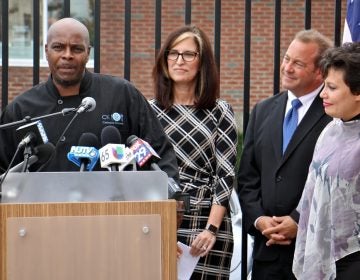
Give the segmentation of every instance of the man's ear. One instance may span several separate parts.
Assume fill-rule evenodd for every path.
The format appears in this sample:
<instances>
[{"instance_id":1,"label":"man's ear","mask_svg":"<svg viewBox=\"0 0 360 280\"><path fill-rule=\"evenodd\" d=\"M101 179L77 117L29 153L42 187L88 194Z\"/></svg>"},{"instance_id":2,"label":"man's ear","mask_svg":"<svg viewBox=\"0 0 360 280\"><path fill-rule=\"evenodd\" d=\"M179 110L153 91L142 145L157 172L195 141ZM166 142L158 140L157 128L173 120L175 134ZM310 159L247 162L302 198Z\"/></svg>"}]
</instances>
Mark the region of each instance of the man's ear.
<instances>
[{"instance_id":1,"label":"man's ear","mask_svg":"<svg viewBox=\"0 0 360 280\"><path fill-rule=\"evenodd\" d=\"M46 58L48 61L48 46L49 45L45 44L45 50Z\"/></svg>"},{"instance_id":2,"label":"man's ear","mask_svg":"<svg viewBox=\"0 0 360 280\"><path fill-rule=\"evenodd\" d=\"M90 57L91 47L89 46L87 50L87 57L86 61L87 63Z\"/></svg>"},{"instance_id":3,"label":"man's ear","mask_svg":"<svg viewBox=\"0 0 360 280\"><path fill-rule=\"evenodd\" d=\"M314 73L316 77L316 79L322 82L324 81L324 79L320 68L316 68Z\"/></svg>"}]
</instances>

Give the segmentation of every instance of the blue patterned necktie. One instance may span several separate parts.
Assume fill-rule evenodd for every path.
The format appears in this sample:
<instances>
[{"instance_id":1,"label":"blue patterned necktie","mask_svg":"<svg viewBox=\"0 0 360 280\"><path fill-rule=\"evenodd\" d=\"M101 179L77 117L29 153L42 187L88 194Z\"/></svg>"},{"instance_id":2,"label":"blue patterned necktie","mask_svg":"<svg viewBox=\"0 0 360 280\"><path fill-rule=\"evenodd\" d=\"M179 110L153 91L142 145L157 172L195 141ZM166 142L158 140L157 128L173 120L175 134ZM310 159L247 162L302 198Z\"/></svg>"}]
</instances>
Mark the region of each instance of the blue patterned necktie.
<instances>
[{"instance_id":1,"label":"blue patterned necktie","mask_svg":"<svg viewBox=\"0 0 360 280\"><path fill-rule=\"evenodd\" d=\"M299 99L295 99L291 102L292 106L291 108L288 112L284 120L283 127L283 153L284 153L291 138L297 126L298 120L298 109L302 104L300 100Z\"/></svg>"}]
</instances>

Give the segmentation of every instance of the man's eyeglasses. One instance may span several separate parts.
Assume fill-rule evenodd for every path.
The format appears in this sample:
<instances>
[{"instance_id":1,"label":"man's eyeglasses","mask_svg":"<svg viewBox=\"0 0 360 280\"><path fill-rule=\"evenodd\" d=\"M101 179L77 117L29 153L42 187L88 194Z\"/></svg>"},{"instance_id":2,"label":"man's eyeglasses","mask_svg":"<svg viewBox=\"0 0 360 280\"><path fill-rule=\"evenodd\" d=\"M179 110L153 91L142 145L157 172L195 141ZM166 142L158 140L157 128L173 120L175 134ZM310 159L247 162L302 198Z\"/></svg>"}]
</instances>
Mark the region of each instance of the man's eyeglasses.
<instances>
[{"instance_id":1,"label":"man's eyeglasses","mask_svg":"<svg viewBox=\"0 0 360 280\"><path fill-rule=\"evenodd\" d=\"M174 50L170 50L166 52L167 58L167 59L175 61L177 61L178 57L181 56L184 61L188 62L192 62L196 58L199 53L197 52L190 51L186 51L182 53L177 52L179 51Z\"/></svg>"}]
</instances>

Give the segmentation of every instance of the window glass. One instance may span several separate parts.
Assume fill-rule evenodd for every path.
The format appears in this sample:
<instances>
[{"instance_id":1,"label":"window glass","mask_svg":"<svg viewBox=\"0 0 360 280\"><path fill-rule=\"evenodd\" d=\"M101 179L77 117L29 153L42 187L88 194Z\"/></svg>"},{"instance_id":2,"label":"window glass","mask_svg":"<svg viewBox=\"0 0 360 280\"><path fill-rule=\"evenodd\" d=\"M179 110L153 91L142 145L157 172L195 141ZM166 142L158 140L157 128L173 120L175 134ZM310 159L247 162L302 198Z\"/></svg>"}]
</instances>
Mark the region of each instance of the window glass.
<instances>
[{"instance_id":1,"label":"window glass","mask_svg":"<svg viewBox=\"0 0 360 280\"><path fill-rule=\"evenodd\" d=\"M70 2L70 16L79 20L88 28L90 37L90 43L92 47L94 44L93 40L94 36L94 14L95 0L77 0ZM47 21L48 27L45 29L47 30L50 25L54 22L63 17L63 0L48 0L48 7L47 11L48 15L48 23ZM93 51L91 51L90 59L93 60Z\"/></svg>"},{"instance_id":2,"label":"window glass","mask_svg":"<svg viewBox=\"0 0 360 280\"><path fill-rule=\"evenodd\" d=\"M16 0L9 0L9 66L31 66L33 57L33 15L32 11L33 7L32 1ZM47 35L47 29L53 22L63 17L63 0L42 0L40 3L40 61L41 65L47 66L44 50L44 39ZM90 41L92 46L94 36L93 32L94 28L94 0L77 0L70 2L71 17L76 18L86 25L90 33ZM0 26L0 53L2 46L2 36L1 23ZM90 60L91 60L89 64L93 64L93 52L92 50ZM1 12L1 4L0 6L0 14Z\"/></svg>"},{"instance_id":3,"label":"window glass","mask_svg":"<svg viewBox=\"0 0 360 280\"><path fill-rule=\"evenodd\" d=\"M9 59L15 58L20 59L28 58L32 58L33 46L33 24L32 5L32 1L10 0L9 3L9 33L8 31L9 39Z\"/></svg>"}]
</instances>

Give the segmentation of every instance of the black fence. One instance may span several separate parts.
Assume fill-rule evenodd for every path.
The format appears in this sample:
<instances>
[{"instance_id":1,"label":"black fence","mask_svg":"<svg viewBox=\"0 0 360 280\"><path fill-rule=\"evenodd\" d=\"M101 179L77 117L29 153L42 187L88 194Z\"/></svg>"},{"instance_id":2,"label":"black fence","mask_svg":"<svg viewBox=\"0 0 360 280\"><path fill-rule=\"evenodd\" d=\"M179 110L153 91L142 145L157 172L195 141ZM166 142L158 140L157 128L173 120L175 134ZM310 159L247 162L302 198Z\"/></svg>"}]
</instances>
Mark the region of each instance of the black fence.
<instances>
[{"instance_id":1,"label":"black fence","mask_svg":"<svg viewBox=\"0 0 360 280\"><path fill-rule=\"evenodd\" d=\"M245 0L244 62L243 83L244 90L243 101L243 131L245 131L249 119L250 101L250 96L251 32L252 0ZM9 0L1 0L2 18L2 101L1 110L8 104L8 95L9 47L8 49L9 37L8 31L9 27ZM279 92L280 79L279 75L280 61L281 8L282 0L274 0L274 32L273 36L274 40L274 47L273 54L274 58L273 81L273 93ZM40 21L40 0L33 0L33 68L33 85L39 84L40 68ZM124 53L124 78L130 80L131 31L131 12L132 5L131 0L124 0L121 4L125 4ZM101 7L100 0L94 0L94 72L100 72L100 23L101 25L100 11ZM221 15L221 0L214 0L214 13L215 17L214 24L214 51L217 64L220 69L220 61ZM163 4L161 0L155 0L155 55L161 44L162 6ZM335 45L340 45L341 24L342 4L342 0L332 0L335 2L334 19L334 41ZM245 244L242 249L242 279L246 279L247 270L246 266L247 262L247 234L243 231L242 240L242 244ZM311 20L312 0L304 0L305 13L304 24L304 29L311 29ZM191 0L185 0L185 5L184 24L191 24L192 6ZM63 0L63 17L70 17L70 0Z\"/></svg>"}]
</instances>

